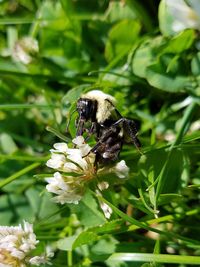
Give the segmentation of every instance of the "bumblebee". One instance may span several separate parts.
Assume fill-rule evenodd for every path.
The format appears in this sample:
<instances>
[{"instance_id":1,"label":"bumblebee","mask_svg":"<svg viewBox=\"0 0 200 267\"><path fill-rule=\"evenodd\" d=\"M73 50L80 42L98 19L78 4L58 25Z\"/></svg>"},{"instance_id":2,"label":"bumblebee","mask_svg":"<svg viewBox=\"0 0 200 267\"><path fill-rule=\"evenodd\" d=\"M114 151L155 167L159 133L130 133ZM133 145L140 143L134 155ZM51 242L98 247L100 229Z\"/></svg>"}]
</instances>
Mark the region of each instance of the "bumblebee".
<instances>
[{"instance_id":1,"label":"bumblebee","mask_svg":"<svg viewBox=\"0 0 200 267\"><path fill-rule=\"evenodd\" d=\"M95 135L97 142L95 146L91 150L91 152L95 153L97 158L97 162L101 162L106 163L106 162L115 161L118 157L124 143L133 143L138 150L141 145L139 140L137 137L137 131L136 126L134 121L123 117L115 107L116 103L115 98L98 90L93 90L81 96L81 97L77 102L77 107L78 117L76 123L77 132L76 133L77 136L81 135L85 132L89 133L88 134L88 139L91 135ZM90 127L86 127L87 122L89 122Z\"/></svg>"}]
</instances>

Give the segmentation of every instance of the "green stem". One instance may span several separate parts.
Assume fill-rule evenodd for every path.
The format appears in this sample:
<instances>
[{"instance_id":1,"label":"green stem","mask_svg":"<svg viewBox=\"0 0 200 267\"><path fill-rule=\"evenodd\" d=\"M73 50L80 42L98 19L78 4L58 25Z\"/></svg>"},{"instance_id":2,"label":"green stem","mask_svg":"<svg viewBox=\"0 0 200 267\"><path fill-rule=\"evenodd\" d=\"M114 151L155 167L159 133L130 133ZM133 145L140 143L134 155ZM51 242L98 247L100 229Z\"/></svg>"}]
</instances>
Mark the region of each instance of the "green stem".
<instances>
[{"instance_id":1,"label":"green stem","mask_svg":"<svg viewBox=\"0 0 200 267\"><path fill-rule=\"evenodd\" d=\"M176 214L174 215L168 215L153 219L146 221L145 223L148 225L156 224L161 223L168 222L172 221L176 219L181 219L182 217L182 215L180 214ZM184 217L188 216L192 216L199 213L200 209L194 209L189 211L184 214ZM134 231L138 229L139 229L141 228L135 225L131 225L129 226L127 231Z\"/></svg>"},{"instance_id":2,"label":"green stem","mask_svg":"<svg viewBox=\"0 0 200 267\"><path fill-rule=\"evenodd\" d=\"M67 261L68 265L66 266L72 267L73 265L72 252L73 251L69 250L67 252ZM72 228L70 228L69 231L69 236L73 235L72 234Z\"/></svg>"}]
</instances>

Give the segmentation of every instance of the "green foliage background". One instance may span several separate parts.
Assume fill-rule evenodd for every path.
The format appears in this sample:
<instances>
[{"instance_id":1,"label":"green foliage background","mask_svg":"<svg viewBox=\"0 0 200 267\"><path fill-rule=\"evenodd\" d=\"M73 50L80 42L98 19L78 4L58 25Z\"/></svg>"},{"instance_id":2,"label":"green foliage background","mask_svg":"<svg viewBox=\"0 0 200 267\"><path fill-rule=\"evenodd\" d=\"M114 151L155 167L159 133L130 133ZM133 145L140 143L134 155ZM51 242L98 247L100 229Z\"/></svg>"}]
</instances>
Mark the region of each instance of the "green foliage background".
<instances>
[{"instance_id":1,"label":"green foliage background","mask_svg":"<svg viewBox=\"0 0 200 267\"><path fill-rule=\"evenodd\" d=\"M200 245L199 204L200 146L199 142L200 134L199 120L200 70L199 32L189 29L172 36L166 36L160 32L158 22L158 1L101 1L69 0L51 1L32 0L2 1L0 3L0 186L0 225L15 225L25 219L33 223L41 247L50 243L55 249L55 255L52 261L53 266L169 266L173 263L177 266L183 266L187 264L199 264ZM95 191L89 191L79 205L56 205L51 200L51 196L45 189L44 173L50 173L45 164L49 156L49 150L55 142L61 141L58 135L65 135L67 122L81 93L93 89L99 89L116 97L118 101L117 107L124 116L135 120L139 128L139 136L142 143L143 156L131 145L125 145L120 158L125 159L131 170L130 179L120 186L114 185L104 192L102 197L95 196ZM17 41L27 36L37 39L39 46L39 52L32 55L31 64L24 64L13 57ZM99 200L104 201L114 210L110 220L105 219L99 205ZM77 114L71 115L70 134L74 136L74 122ZM163 254L169 254L167 259Z\"/></svg>"}]
</instances>

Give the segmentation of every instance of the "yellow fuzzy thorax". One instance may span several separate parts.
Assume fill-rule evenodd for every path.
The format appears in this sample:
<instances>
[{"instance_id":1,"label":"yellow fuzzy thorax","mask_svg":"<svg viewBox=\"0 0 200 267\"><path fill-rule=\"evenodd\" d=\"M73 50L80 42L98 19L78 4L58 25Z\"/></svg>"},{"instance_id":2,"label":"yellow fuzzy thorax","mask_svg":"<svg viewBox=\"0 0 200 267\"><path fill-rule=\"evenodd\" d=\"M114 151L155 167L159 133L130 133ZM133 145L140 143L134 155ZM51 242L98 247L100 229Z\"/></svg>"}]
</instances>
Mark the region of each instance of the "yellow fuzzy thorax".
<instances>
[{"instance_id":1,"label":"yellow fuzzy thorax","mask_svg":"<svg viewBox=\"0 0 200 267\"><path fill-rule=\"evenodd\" d=\"M110 95L108 94L106 94L99 90L93 90L81 96L83 98L85 98L98 101L97 102L97 109L96 118L98 123L102 123L103 122L111 116L111 114L115 108L116 99Z\"/></svg>"}]
</instances>

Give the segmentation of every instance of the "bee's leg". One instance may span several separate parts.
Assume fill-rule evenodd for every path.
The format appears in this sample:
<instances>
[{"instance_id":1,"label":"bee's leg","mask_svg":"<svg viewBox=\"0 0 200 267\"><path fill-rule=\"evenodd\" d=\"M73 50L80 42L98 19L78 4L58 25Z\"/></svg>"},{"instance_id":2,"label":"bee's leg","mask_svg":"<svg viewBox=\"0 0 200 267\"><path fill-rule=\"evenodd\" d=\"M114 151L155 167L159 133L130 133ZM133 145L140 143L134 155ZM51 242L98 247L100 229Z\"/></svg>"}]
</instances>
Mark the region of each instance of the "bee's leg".
<instances>
[{"instance_id":1,"label":"bee's leg","mask_svg":"<svg viewBox=\"0 0 200 267\"><path fill-rule=\"evenodd\" d=\"M123 143L119 142L114 145L110 147L104 152L102 156L103 156L104 159L106 159L114 161L118 159L119 154L121 150L122 144Z\"/></svg>"},{"instance_id":2,"label":"bee's leg","mask_svg":"<svg viewBox=\"0 0 200 267\"><path fill-rule=\"evenodd\" d=\"M96 153L101 147L101 150L105 150L106 145L110 144L109 143L110 138L112 137L113 129L111 128L109 129L105 132L104 133L96 144L90 151L91 152Z\"/></svg>"},{"instance_id":3,"label":"bee's leg","mask_svg":"<svg viewBox=\"0 0 200 267\"><path fill-rule=\"evenodd\" d=\"M96 133L97 136L98 134L98 130L99 132L97 125L97 123L96 122L92 122L92 124L89 130L88 129L88 134L86 138L85 139L86 142L91 136L91 135Z\"/></svg>"},{"instance_id":4,"label":"bee's leg","mask_svg":"<svg viewBox=\"0 0 200 267\"><path fill-rule=\"evenodd\" d=\"M84 120L79 118L76 123L76 127L77 129L76 133L76 137L79 136L81 136L83 134L84 130L83 128L84 124Z\"/></svg>"},{"instance_id":5,"label":"bee's leg","mask_svg":"<svg viewBox=\"0 0 200 267\"><path fill-rule=\"evenodd\" d=\"M137 149L139 149L141 146L141 144L138 138L137 139L137 134L138 132L134 121L126 118L120 118L119 120L115 122L112 126L116 126L121 124L123 128L123 129L130 138L131 140L134 144Z\"/></svg>"},{"instance_id":6,"label":"bee's leg","mask_svg":"<svg viewBox=\"0 0 200 267\"><path fill-rule=\"evenodd\" d=\"M137 134L138 132L134 121L133 120L125 119L123 123L123 126L124 130L128 132L128 134L132 140L134 144L136 147L137 148L139 149L141 146L141 144L138 138L137 139Z\"/></svg>"},{"instance_id":7,"label":"bee's leg","mask_svg":"<svg viewBox=\"0 0 200 267\"><path fill-rule=\"evenodd\" d=\"M103 145L102 141L101 140L97 142L95 146L91 149L89 153L91 152L96 153L99 148L99 147Z\"/></svg>"}]
</instances>

